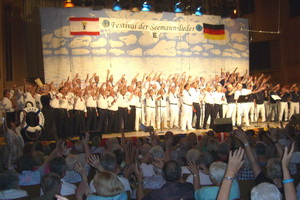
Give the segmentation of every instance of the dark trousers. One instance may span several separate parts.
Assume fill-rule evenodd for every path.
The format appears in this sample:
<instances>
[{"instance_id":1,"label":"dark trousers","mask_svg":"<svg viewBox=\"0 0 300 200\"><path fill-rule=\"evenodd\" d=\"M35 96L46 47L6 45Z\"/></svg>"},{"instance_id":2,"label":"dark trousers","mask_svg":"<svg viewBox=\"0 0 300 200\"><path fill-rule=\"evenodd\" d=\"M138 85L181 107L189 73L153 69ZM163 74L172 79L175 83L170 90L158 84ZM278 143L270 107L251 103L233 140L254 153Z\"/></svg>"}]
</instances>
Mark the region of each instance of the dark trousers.
<instances>
[{"instance_id":1,"label":"dark trousers","mask_svg":"<svg viewBox=\"0 0 300 200\"><path fill-rule=\"evenodd\" d=\"M79 133L80 131L84 131L85 127L85 116L84 111L76 110L75 109L74 116L74 134L79 135Z\"/></svg>"},{"instance_id":2,"label":"dark trousers","mask_svg":"<svg viewBox=\"0 0 300 200\"><path fill-rule=\"evenodd\" d=\"M76 135L74 133L74 110L68 110L67 113L67 118L66 122L67 122L65 127L67 136L72 136Z\"/></svg>"},{"instance_id":3,"label":"dark trousers","mask_svg":"<svg viewBox=\"0 0 300 200\"><path fill-rule=\"evenodd\" d=\"M96 129L97 119L97 115L96 108L88 107L87 108L87 112L86 125L85 123L86 127L85 130L88 131L95 131Z\"/></svg>"},{"instance_id":4,"label":"dark trousers","mask_svg":"<svg viewBox=\"0 0 300 200\"><path fill-rule=\"evenodd\" d=\"M130 106L131 110L130 109L130 114L128 116L128 130L129 132L134 131L135 127L136 111L136 107L134 106Z\"/></svg>"},{"instance_id":5,"label":"dark trousers","mask_svg":"<svg viewBox=\"0 0 300 200\"><path fill-rule=\"evenodd\" d=\"M107 133L117 132L118 125L117 121L118 123L118 111L114 111L108 110L108 118Z\"/></svg>"},{"instance_id":6,"label":"dark trousers","mask_svg":"<svg viewBox=\"0 0 300 200\"><path fill-rule=\"evenodd\" d=\"M195 109L191 112L193 112L192 119L193 122L195 115L197 120L196 121L196 123L195 128L198 129L200 129L200 118L201 114L200 116L201 112L200 105L199 103L193 103L193 108Z\"/></svg>"},{"instance_id":7,"label":"dark trousers","mask_svg":"<svg viewBox=\"0 0 300 200\"><path fill-rule=\"evenodd\" d=\"M69 122L68 117L68 113L67 109L61 109L60 114L61 112L61 125L62 131L61 138L68 138L66 137L70 136L68 130L70 125Z\"/></svg>"},{"instance_id":8,"label":"dark trousers","mask_svg":"<svg viewBox=\"0 0 300 200\"><path fill-rule=\"evenodd\" d=\"M214 119L218 117L217 116L219 113L219 118L223 118L223 113L222 104L214 104Z\"/></svg>"},{"instance_id":9,"label":"dark trousers","mask_svg":"<svg viewBox=\"0 0 300 200\"><path fill-rule=\"evenodd\" d=\"M213 104L209 104L205 103L205 112L203 128L206 129L207 121L210 115L210 128L214 127L213 126L214 116L214 106Z\"/></svg>"},{"instance_id":10,"label":"dark trousers","mask_svg":"<svg viewBox=\"0 0 300 200\"><path fill-rule=\"evenodd\" d=\"M97 121L97 130L101 132L102 133L106 133L107 131L108 115L108 111L109 110L105 109L98 108L98 113L99 115Z\"/></svg>"},{"instance_id":11,"label":"dark trousers","mask_svg":"<svg viewBox=\"0 0 300 200\"><path fill-rule=\"evenodd\" d=\"M60 138L64 137L63 136L63 123L62 110L59 108L54 108L53 111L54 115L54 119L57 132L57 136Z\"/></svg>"},{"instance_id":12,"label":"dark trousers","mask_svg":"<svg viewBox=\"0 0 300 200\"><path fill-rule=\"evenodd\" d=\"M119 107L118 110L118 131L121 132L122 130L122 124L123 122L124 132L128 132L128 109L126 108Z\"/></svg>"}]
</instances>

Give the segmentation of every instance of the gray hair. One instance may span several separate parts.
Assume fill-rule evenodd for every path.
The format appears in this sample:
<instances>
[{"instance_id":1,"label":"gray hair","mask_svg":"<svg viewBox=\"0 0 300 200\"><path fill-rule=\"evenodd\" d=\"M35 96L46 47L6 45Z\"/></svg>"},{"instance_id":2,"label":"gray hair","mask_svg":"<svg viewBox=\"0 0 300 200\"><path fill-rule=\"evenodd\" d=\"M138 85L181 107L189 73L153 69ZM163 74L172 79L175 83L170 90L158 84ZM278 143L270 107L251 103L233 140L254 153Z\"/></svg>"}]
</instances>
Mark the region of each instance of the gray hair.
<instances>
[{"instance_id":1,"label":"gray hair","mask_svg":"<svg viewBox=\"0 0 300 200\"><path fill-rule=\"evenodd\" d=\"M151 145L149 143L145 143L141 146L140 151L141 155L144 156L148 153L151 148Z\"/></svg>"},{"instance_id":2,"label":"gray hair","mask_svg":"<svg viewBox=\"0 0 300 200\"><path fill-rule=\"evenodd\" d=\"M217 162L215 162L211 164L209 168L210 178L216 182L218 186L219 185L220 185L222 181L225 174L226 168L227 168L227 164L223 162L219 161Z\"/></svg>"},{"instance_id":3,"label":"gray hair","mask_svg":"<svg viewBox=\"0 0 300 200\"><path fill-rule=\"evenodd\" d=\"M253 188L252 187L251 194L251 199L260 200L271 200L269 199L277 200L281 200L282 198L282 196L280 192L277 187L273 184L265 182L262 183L258 185Z\"/></svg>"},{"instance_id":4,"label":"gray hair","mask_svg":"<svg viewBox=\"0 0 300 200\"><path fill-rule=\"evenodd\" d=\"M84 153L85 152L84 145L83 141L79 140L80 141L77 141L74 145L75 148L78 153Z\"/></svg>"},{"instance_id":5,"label":"gray hair","mask_svg":"<svg viewBox=\"0 0 300 200\"><path fill-rule=\"evenodd\" d=\"M212 154L208 152L201 152L199 159L200 164L202 164L206 166L207 167L209 167L214 161Z\"/></svg>"},{"instance_id":6,"label":"gray hair","mask_svg":"<svg viewBox=\"0 0 300 200\"><path fill-rule=\"evenodd\" d=\"M65 159L68 171L69 170L73 170L74 166L75 163L79 162L79 160L78 155L73 154L69 154Z\"/></svg>"},{"instance_id":7,"label":"gray hair","mask_svg":"<svg viewBox=\"0 0 300 200\"><path fill-rule=\"evenodd\" d=\"M187 162L193 162L197 164L199 164L200 152L201 151L194 149L192 149L188 151L186 155L186 158Z\"/></svg>"},{"instance_id":8,"label":"gray hair","mask_svg":"<svg viewBox=\"0 0 300 200\"><path fill-rule=\"evenodd\" d=\"M163 158L164 155L164 151L162 147L160 146L155 146L151 148L149 152L150 152L151 156L154 158Z\"/></svg>"},{"instance_id":9,"label":"gray hair","mask_svg":"<svg viewBox=\"0 0 300 200\"><path fill-rule=\"evenodd\" d=\"M266 168L267 172L267 176L271 179L282 179L283 175L282 173L281 162L279 158L274 158L269 160Z\"/></svg>"},{"instance_id":10,"label":"gray hair","mask_svg":"<svg viewBox=\"0 0 300 200\"><path fill-rule=\"evenodd\" d=\"M117 164L116 158L115 154L114 154L110 152L109 153L105 153L100 159L100 163L103 168L108 171L114 171Z\"/></svg>"}]
</instances>

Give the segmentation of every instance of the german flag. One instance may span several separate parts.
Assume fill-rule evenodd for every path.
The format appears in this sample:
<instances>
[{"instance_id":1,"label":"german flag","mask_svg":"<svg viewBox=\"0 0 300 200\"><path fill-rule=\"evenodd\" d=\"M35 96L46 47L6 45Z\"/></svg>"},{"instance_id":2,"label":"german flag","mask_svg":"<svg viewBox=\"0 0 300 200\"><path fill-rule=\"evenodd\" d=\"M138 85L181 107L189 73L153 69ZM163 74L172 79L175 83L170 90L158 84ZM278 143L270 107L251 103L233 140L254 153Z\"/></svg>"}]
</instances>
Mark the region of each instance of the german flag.
<instances>
[{"instance_id":1,"label":"german flag","mask_svg":"<svg viewBox=\"0 0 300 200\"><path fill-rule=\"evenodd\" d=\"M204 37L205 39L218 40L224 40L225 38L225 28L224 24L216 25L208 24L204 23L203 25L204 29L203 32L204 30Z\"/></svg>"}]
</instances>

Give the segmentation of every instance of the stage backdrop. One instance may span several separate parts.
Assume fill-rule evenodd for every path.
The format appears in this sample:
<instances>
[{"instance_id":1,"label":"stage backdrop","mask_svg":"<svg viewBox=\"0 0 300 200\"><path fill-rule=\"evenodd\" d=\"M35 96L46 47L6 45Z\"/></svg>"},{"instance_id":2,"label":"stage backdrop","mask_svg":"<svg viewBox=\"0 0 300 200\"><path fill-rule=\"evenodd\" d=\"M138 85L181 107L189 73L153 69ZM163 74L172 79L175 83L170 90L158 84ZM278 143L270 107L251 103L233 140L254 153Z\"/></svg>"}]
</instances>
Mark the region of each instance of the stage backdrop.
<instances>
[{"instance_id":1,"label":"stage backdrop","mask_svg":"<svg viewBox=\"0 0 300 200\"><path fill-rule=\"evenodd\" d=\"M237 67L239 72L243 73L249 69L249 53L248 32L240 32L240 28L248 28L248 21L244 19L223 19L218 16L194 16L186 16L182 14L170 13L163 13L122 11L115 12L111 10L93 10L89 8L40 8L44 63L45 81L59 83L69 76L74 77L77 72L83 80L87 73L98 73L103 82L108 68L117 80L124 73L129 79L139 72L141 74L154 70L162 73L166 79L169 73L181 73L185 71L188 75L212 77L220 73L220 68L230 71Z\"/></svg>"}]
</instances>

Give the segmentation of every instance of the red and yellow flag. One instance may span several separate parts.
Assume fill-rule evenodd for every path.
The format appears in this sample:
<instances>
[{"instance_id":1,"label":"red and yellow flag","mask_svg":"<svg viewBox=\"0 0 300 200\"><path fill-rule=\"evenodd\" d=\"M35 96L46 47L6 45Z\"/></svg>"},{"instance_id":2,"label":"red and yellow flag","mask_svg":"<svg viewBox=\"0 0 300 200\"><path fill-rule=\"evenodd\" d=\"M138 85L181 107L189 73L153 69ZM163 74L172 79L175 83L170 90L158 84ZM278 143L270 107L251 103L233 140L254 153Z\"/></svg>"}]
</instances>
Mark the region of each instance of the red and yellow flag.
<instances>
[{"instance_id":1,"label":"red and yellow flag","mask_svg":"<svg viewBox=\"0 0 300 200\"><path fill-rule=\"evenodd\" d=\"M71 17L69 18L70 22L70 34L73 35L100 35L99 20L99 18L80 17Z\"/></svg>"}]
</instances>

